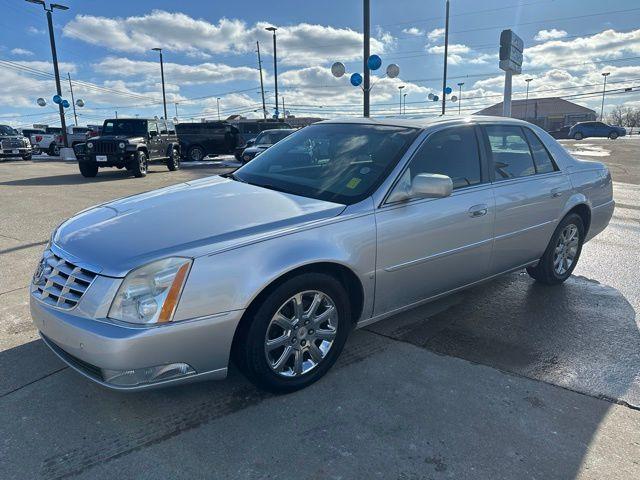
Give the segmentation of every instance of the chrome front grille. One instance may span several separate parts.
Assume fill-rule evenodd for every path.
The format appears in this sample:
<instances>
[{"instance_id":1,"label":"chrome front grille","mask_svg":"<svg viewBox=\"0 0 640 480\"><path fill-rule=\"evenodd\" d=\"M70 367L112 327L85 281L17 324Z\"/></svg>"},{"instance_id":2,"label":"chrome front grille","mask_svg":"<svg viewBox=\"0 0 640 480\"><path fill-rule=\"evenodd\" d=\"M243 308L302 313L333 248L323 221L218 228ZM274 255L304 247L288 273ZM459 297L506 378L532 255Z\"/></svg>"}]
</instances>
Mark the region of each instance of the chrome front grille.
<instances>
[{"instance_id":1,"label":"chrome front grille","mask_svg":"<svg viewBox=\"0 0 640 480\"><path fill-rule=\"evenodd\" d=\"M17 148L21 148L23 147L23 143L18 140L14 139L3 139L1 145L3 149Z\"/></svg>"},{"instance_id":2,"label":"chrome front grille","mask_svg":"<svg viewBox=\"0 0 640 480\"><path fill-rule=\"evenodd\" d=\"M96 274L85 269L79 267L48 250L44 254L32 281L34 285L33 293L35 297L47 304L63 309L70 309L76 306L96 276Z\"/></svg>"},{"instance_id":3,"label":"chrome front grille","mask_svg":"<svg viewBox=\"0 0 640 480\"><path fill-rule=\"evenodd\" d=\"M113 154L117 153L117 146L115 142L105 141L99 141L94 143L94 152L101 155L108 154Z\"/></svg>"}]
</instances>

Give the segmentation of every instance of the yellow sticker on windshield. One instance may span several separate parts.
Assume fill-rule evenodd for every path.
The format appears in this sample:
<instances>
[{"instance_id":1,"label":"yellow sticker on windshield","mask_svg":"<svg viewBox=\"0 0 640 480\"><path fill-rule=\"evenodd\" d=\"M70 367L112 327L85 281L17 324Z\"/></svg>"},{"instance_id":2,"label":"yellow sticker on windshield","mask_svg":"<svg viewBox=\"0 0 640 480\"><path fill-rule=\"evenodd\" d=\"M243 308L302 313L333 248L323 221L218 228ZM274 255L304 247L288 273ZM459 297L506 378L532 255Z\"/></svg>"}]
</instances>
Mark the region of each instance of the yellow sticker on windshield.
<instances>
[{"instance_id":1,"label":"yellow sticker on windshield","mask_svg":"<svg viewBox=\"0 0 640 480\"><path fill-rule=\"evenodd\" d=\"M347 184L347 188L352 189L356 188L361 181L361 179L359 178L353 177Z\"/></svg>"}]
</instances>

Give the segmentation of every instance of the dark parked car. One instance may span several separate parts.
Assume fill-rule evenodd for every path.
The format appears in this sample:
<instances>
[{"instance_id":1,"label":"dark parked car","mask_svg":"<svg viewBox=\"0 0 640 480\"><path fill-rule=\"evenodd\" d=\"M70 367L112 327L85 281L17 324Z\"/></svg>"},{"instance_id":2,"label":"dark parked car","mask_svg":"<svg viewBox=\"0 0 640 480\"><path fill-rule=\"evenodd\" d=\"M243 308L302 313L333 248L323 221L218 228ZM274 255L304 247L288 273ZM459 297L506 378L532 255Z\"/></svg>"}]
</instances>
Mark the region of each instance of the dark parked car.
<instances>
[{"instance_id":1,"label":"dark parked car","mask_svg":"<svg viewBox=\"0 0 640 480\"><path fill-rule=\"evenodd\" d=\"M248 142L248 145L243 152L241 158L241 162L244 164L248 162L261 153L270 147L291 134L297 130L295 129L274 129L270 130L265 130L258 135L255 140Z\"/></svg>"},{"instance_id":2,"label":"dark parked car","mask_svg":"<svg viewBox=\"0 0 640 480\"><path fill-rule=\"evenodd\" d=\"M570 138L569 136L569 132L571 128L571 126L567 125L555 130L549 131L549 133L553 138L558 139L566 139Z\"/></svg>"},{"instance_id":3,"label":"dark parked car","mask_svg":"<svg viewBox=\"0 0 640 480\"><path fill-rule=\"evenodd\" d=\"M180 148L173 123L162 120L137 119L109 119L104 122L101 135L90 139L84 144L77 145L74 151L81 154L78 157L80 171L84 177L95 177L99 168L110 167L125 168L136 177L146 177L149 162L156 161L164 161L171 172L180 168Z\"/></svg>"},{"instance_id":4,"label":"dark parked car","mask_svg":"<svg viewBox=\"0 0 640 480\"><path fill-rule=\"evenodd\" d=\"M587 137L606 137L613 139L626 135L626 129L622 127L608 125L602 122L593 121L589 122L581 122L574 125L569 132L569 138L572 138L576 140L580 140Z\"/></svg>"},{"instance_id":5,"label":"dark parked car","mask_svg":"<svg viewBox=\"0 0 640 480\"><path fill-rule=\"evenodd\" d=\"M247 143L256 138L261 131L275 129L292 129L291 125L285 122L276 121L254 120L242 120L233 124L237 127L239 134L238 143L234 153L237 160L241 162L243 150L248 147Z\"/></svg>"},{"instance_id":6,"label":"dark parked car","mask_svg":"<svg viewBox=\"0 0 640 480\"><path fill-rule=\"evenodd\" d=\"M234 153L238 143L238 132L237 128L226 122L201 122L197 123L180 123L176 125L176 129L181 148L183 158L193 161L200 161L208 155L212 155L229 154Z\"/></svg>"}]
</instances>

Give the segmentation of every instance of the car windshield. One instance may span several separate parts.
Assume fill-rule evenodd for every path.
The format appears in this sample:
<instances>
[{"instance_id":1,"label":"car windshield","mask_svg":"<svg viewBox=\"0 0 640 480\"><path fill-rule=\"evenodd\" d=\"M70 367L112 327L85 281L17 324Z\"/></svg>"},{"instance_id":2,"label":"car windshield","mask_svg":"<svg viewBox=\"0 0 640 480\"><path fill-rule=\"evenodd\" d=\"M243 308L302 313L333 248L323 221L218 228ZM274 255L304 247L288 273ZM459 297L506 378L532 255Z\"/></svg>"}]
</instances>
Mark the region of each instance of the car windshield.
<instances>
[{"instance_id":1,"label":"car windshield","mask_svg":"<svg viewBox=\"0 0 640 480\"><path fill-rule=\"evenodd\" d=\"M102 135L115 135L138 136L145 136L147 133L147 124L146 120L141 120L134 119L130 120L109 120L105 121L102 131Z\"/></svg>"},{"instance_id":2,"label":"car windshield","mask_svg":"<svg viewBox=\"0 0 640 480\"><path fill-rule=\"evenodd\" d=\"M345 204L351 204L366 198L379 185L401 157L418 134L418 129L380 125L354 124L319 124L307 127L290 135L235 172L233 178L248 183L302 196Z\"/></svg>"},{"instance_id":3,"label":"car windshield","mask_svg":"<svg viewBox=\"0 0 640 480\"><path fill-rule=\"evenodd\" d=\"M4 125L0 125L0 135L18 135L17 131L15 130L11 127Z\"/></svg>"},{"instance_id":4,"label":"car windshield","mask_svg":"<svg viewBox=\"0 0 640 480\"><path fill-rule=\"evenodd\" d=\"M260 134L256 139L255 144L258 145L272 145L276 143L292 133L288 131L278 132L271 132L265 131Z\"/></svg>"}]
</instances>

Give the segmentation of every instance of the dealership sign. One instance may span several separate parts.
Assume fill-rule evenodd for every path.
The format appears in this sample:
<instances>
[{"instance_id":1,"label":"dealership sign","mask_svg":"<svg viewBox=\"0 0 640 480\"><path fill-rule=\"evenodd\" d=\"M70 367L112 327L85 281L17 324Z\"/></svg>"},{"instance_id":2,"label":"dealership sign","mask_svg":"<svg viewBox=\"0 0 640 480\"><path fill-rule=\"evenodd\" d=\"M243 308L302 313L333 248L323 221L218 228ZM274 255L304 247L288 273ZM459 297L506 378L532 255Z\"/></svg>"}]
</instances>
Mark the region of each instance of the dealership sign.
<instances>
[{"instance_id":1,"label":"dealership sign","mask_svg":"<svg viewBox=\"0 0 640 480\"><path fill-rule=\"evenodd\" d=\"M499 66L502 70L511 72L514 74L520 74L522 70L524 43L522 39L511 30L505 30L501 32L500 39L500 59Z\"/></svg>"}]
</instances>

